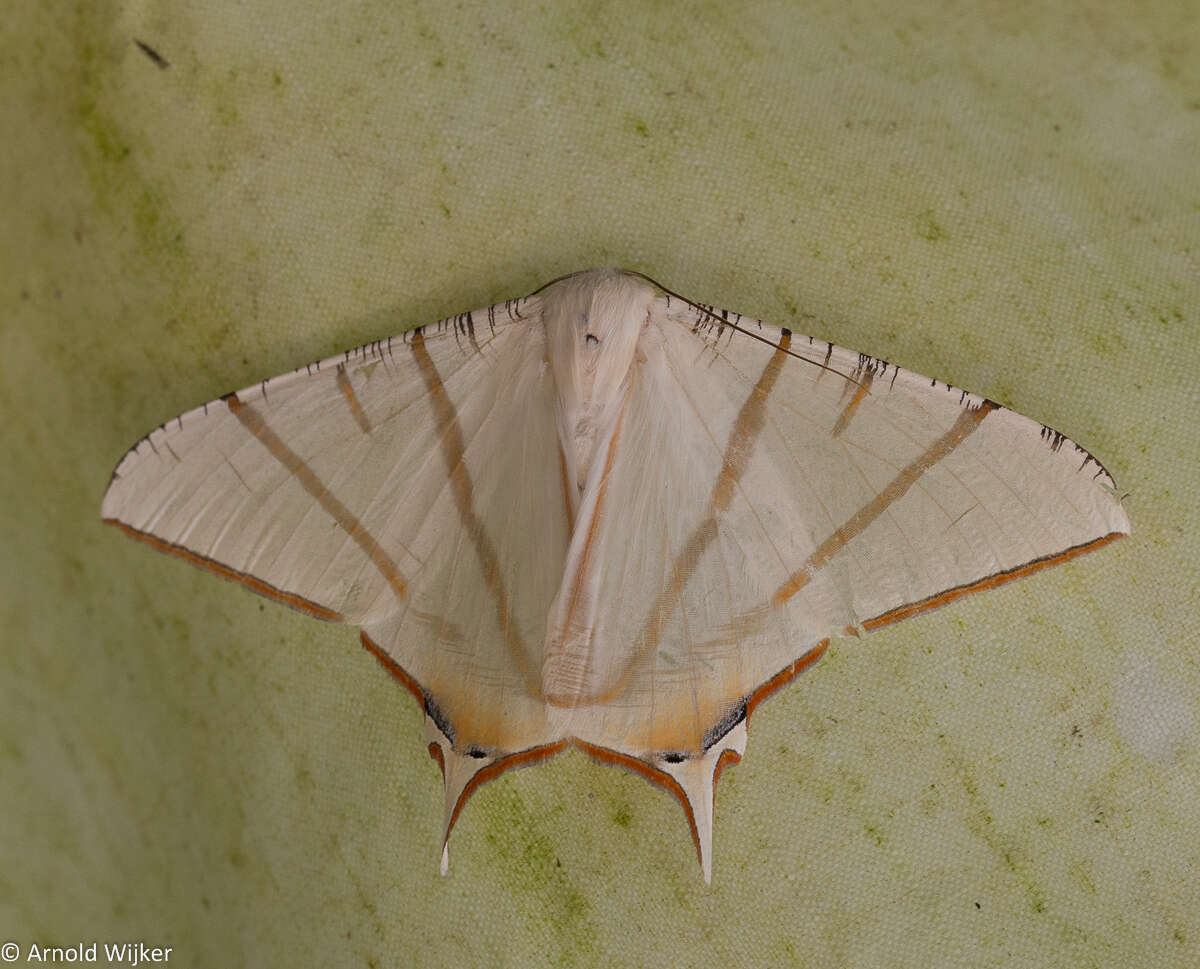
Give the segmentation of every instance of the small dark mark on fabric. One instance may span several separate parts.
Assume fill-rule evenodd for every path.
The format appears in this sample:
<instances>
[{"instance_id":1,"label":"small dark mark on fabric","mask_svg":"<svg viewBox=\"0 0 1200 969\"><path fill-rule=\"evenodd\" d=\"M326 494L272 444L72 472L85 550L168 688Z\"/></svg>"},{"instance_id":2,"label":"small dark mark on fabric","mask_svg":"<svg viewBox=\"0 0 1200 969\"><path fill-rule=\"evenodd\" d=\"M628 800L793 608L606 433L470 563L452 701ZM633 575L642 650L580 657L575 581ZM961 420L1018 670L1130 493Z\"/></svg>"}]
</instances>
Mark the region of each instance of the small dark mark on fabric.
<instances>
[{"instance_id":1,"label":"small dark mark on fabric","mask_svg":"<svg viewBox=\"0 0 1200 969\"><path fill-rule=\"evenodd\" d=\"M134 38L135 45L160 69L166 69L170 67L170 63L152 47L139 39Z\"/></svg>"}]
</instances>

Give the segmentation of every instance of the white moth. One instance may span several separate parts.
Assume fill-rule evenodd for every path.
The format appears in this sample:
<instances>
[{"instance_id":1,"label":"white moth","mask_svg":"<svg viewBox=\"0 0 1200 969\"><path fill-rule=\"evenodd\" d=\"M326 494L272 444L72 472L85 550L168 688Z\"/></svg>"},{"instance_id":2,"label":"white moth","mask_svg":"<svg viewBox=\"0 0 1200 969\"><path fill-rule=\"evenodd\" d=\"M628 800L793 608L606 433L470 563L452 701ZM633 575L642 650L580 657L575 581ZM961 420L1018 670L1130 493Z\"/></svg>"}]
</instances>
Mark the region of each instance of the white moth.
<instances>
[{"instance_id":1,"label":"white moth","mask_svg":"<svg viewBox=\"0 0 1200 969\"><path fill-rule=\"evenodd\" d=\"M681 298L635 272L600 270L561 278L529 296L456 317L307 366L184 414L144 437L119 463L103 501L102 517L132 536L319 618L357 624L364 644L422 703L429 745L445 779L443 872L450 830L470 792L505 769L544 759L571 745L640 774L674 793L685 807L706 881L710 879L714 784L721 769L744 753L749 715L758 703L820 657L831 637L860 634L1099 548L1130 530L1109 474L1090 454L1058 433L987 400L865 355Z\"/></svg>"}]
</instances>

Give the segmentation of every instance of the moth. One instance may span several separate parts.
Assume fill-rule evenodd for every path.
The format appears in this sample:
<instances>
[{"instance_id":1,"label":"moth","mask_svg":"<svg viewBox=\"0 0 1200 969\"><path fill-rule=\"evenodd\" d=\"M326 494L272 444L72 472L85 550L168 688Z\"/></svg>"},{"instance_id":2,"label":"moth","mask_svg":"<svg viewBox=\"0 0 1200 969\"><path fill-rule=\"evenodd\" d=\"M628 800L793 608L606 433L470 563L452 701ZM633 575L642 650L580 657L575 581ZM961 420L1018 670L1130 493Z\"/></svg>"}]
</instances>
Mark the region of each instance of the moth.
<instances>
[{"instance_id":1,"label":"moth","mask_svg":"<svg viewBox=\"0 0 1200 969\"><path fill-rule=\"evenodd\" d=\"M636 272L606 269L565 276L530 294L361 347L210 402L155 429L120 460L103 501L102 518L131 536L317 618L360 626L362 643L422 705L428 748L444 774L443 874L451 829L470 793L505 770L541 761L570 746L641 775L675 795L685 810L706 882L711 879L714 786L721 771L745 753L748 718L760 702L818 660L833 637L862 634L1097 549L1130 531L1110 475L1090 453L1061 434L986 399L879 359L683 298Z\"/></svg>"}]
</instances>

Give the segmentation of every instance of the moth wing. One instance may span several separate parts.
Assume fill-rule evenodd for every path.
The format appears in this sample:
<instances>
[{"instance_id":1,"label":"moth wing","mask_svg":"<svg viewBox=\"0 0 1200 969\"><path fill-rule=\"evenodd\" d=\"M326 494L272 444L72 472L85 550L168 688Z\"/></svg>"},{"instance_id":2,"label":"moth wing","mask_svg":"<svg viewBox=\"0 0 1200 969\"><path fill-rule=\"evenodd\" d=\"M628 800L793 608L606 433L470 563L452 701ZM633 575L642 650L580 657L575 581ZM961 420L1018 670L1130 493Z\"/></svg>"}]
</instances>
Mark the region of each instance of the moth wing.
<instances>
[{"instance_id":1,"label":"moth wing","mask_svg":"<svg viewBox=\"0 0 1200 969\"><path fill-rule=\"evenodd\" d=\"M356 623L433 707L440 725L463 745L527 746L545 740L544 713L529 688L544 635L545 614L560 579L568 535L550 377L544 365L544 337L535 299L498 305L304 367L183 414L146 436L119 463L104 499L101 516L137 538L318 617Z\"/></svg>"},{"instance_id":2,"label":"moth wing","mask_svg":"<svg viewBox=\"0 0 1200 969\"><path fill-rule=\"evenodd\" d=\"M1067 559L1128 532L1129 524L1107 472L1091 455L1065 437L985 399L860 354L720 310L704 310L672 298L648 327L604 498L614 513L604 516L595 540L606 569L600 581L593 653L575 719L580 735L600 746L637 756L707 750L743 719L748 709L818 655L831 636L867 631Z\"/></svg>"}]
</instances>

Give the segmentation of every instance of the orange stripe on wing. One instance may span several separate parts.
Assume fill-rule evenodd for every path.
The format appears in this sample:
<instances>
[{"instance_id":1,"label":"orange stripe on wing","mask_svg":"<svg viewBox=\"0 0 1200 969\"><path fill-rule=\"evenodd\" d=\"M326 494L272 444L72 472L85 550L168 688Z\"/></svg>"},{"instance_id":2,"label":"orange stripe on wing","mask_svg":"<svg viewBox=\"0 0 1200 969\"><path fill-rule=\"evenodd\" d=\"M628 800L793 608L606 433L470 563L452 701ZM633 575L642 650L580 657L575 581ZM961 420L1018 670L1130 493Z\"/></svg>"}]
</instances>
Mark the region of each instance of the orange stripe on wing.
<instances>
[{"instance_id":1,"label":"orange stripe on wing","mask_svg":"<svg viewBox=\"0 0 1200 969\"><path fill-rule=\"evenodd\" d=\"M746 719L750 716L759 704L783 687L790 683L801 673L820 659L824 654L829 644L827 637L807 653L790 664L755 690L746 701Z\"/></svg>"},{"instance_id":2,"label":"orange stripe on wing","mask_svg":"<svg viewBox=\"0 0 1200 969\"><path fill-rule=\"evenodd\" d=\"M337 497L333 495L302 458L293 451L269 426L256 408L239 400L236 395L230 395L224 399L230 410L242 424L267 450L270 454L292 474L301 485L359 546L390 586L399 600L407 596L406 584L397 565L358 519Z\"/></svg>"},{"instance_id":3,"label":"orange stripe on wing","mask_svg":"<svg viewBox=\"0 0 1200 969\"><path fill-rule=\"evenodd\" d=\"M1032 560L1024 564L936 594L921 600L895 608L862 623L866 630L873 631L881 627L945 605L974 592L990 589L1016 579L1030 575L1104 546L1128 534L1123 532L1113 532L1104 536L1059 552Z\"/></svg>"},{"instance_id":4,"label":"orange stripe on wing","mask_svg":"<svg viewBox=\"0 0 1200 969\"><path fill-rule=\"evenodd\" d=\"M420 686L417 681L363 631L360 630L360 639L362 644L376 659L390 673L414 696L425 711L425 692Z\"/></svg>"},{"instance_id":5,"label":"orange stripe on wing","mask_svg":"<svg viewBox=\"0 0 1200 969\"><path fill-rule=\"evenodd\" d=\"M370 433L371 427L369 420L362 406L355 393L345 368L344 364L339 364L337 370L336 383L346 399L353 416L363 433Z\"/></svg>"},{"instance_id":6,"label":"orange stripe on wing","mask_svg":"<svg viewBox=\"0 0 1200 969\"><path fill-rule=\"evenodd\" d=\"M753 454L755 443L765 425L765 406L789 353L792 333L784 329L775 350L743 404L734 423L722 459L722 464L710 496L708 514L688 536L673 563L670 577L663 591L656 597L654 607L644 625L640 643L614 686L598 699L607 700L619 695L627 688L635 672L658 647L665 621L677 606L705 551L718 535L717 516L726 510Z\"/></svg>"},{"instance_id":7,"label":"orange stripe on wing","mask_svg":"<svg viewBox=\"0 0 1200 969\"><path fill-rule=\"evenodd\" d=\"M787 357L792 335L789 330L783 329L779 343L739 412L725 449L721 469L711 495L710 502L714 515L725 511L731 501L734 489L743 475L765 423L765 407Z\"/></svg>"},{"instance_id":8,"label":"orange stripe on wing","mask_svg":"<svg viewBox=\"0 0 1200 969\"><path fill-rule=\"evenodd\" d=\"M792 573L771 598L773 603L778 608L804 587L811 575L871 524L894 502L905 495L922 475L960 445L998 405L986 399L977 407L967 407L948 430L920 455L902 469L878 495L852 515L814 550L799 569Z\"/></svg>"},{"instance_id":9,"label":"orange stripe on wing","mask_svg":"<svg viewBox=\"0 0 1200 969\"><path fill-rule=\"evenodd\" d=\"M437 424L443 458L462 526L473 544L486 585L492 596L501 637L510 656L520 671L531 694L539 696L540 682L534 675L517 625L511 614L507 590L496 548L474 508L473 486L465 456L465 443L457 413L434 363L426 347L423 332L415 330L411 339L411 348L425 383Z\"/></svg>"},{"instance_id":10,"label":"orange stripe on wing","mask_svg":"<svg viewBox=\"0 0 1200 969\"><path fill-rule=\"evenodd\" d=\"M603 763L620 767L638 775L675 796L684 809L697 853L698 860L703 864L700 841L692 807L682 787L671 775L654 767L641 759L621 752L589 743L574 737L572 742L591 757Z\"/></svg>"},{"instance_id":11,"label":"orange stripe on wing","mask_svg":"<svg viewBox=\"0 0 1200 969\"><path fill-rule=\"evenodd\" d=\"M713 783L714 791L725 769L730 766L734 766L742 761L741 755L736 751L732 749L726 749L720 754L713 776Z\"/></svg>"},{"instance_id":12,"label":"orange stripe on wing","mask_svg":"<svg viewBox=\"0 0 1200 969\"><path fill-rule=\"evenodd\" d=\"M226 579L237 582L254 592L284 604L319 619L327 621L344 621L344 616L306 598L280 589L252 575L239 571L184 547L139 530L117 519L105 518L103 522L118 528L130 536L146 543L160 551L173 555Z\"/></svg>"},{"instance_id":13,"label":"orange stripe on wing","mask_svg":"<svg viewBox=\"0 0 1200 969\"><path fill-rule=\"evenodd\" d=\"M508 755L481 769L468 781L456 803L446 830L447 839L463 807L470 796L483 784L496 778L506 771L539 763L548 759L567 747L567 740L561 740L553 743L535 747ZM435 744L431 744L431 756L435 756L445 774L445 767L440 748ZM438 755L432 754L435 748Z\"/></svg>"},{"instance_id":14,"label":"orange stripe on wing","mask_svg":"<svg viewBox=\"0 0 1200 969\"><path fill-rule=\"evenodd\" d=\"M874 369L868 369L864 374L861 382L853 397L838 417L832 429L832 436L836 438L844 432L857 408L869 393L869 389L874 379Z\"/></svg>"}]
</instances>

